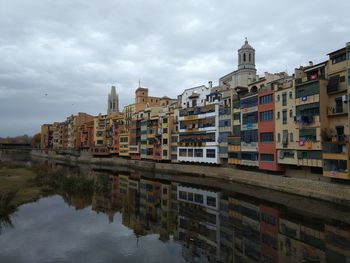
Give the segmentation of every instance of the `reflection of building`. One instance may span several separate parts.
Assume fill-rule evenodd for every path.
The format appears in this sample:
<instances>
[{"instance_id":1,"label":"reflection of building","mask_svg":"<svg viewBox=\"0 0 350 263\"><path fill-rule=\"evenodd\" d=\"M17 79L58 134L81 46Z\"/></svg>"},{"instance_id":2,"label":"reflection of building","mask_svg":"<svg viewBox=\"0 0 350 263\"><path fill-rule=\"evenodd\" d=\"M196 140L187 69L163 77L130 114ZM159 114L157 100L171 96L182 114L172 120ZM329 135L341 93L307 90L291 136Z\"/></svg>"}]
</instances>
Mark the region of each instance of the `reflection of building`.
<instances>
[{"instance_id":1,"label":"reflection of building","mask_svg":"<svg viewBox=\"0 0 350 263\"><path fill-rule=\"evenodd\" d=\"M178 227L179 235L179 239L183 244L183 255L186 260L192 261L199 260L202 262L215 262L220 256L220 230L219 211L220 193L206 190L179 185L177 190L179 205Z\"/></svg>"},{"instance_id":2,"label":"reflection of building","mask_svg":"<svg viewBox=\"0 0 350 263\"><path fill-rule=\"evenodd\" d=\"M345 263L350 262L350 230L349 228L345 229L342 229L336 226L326 225L325 226L326 248L326 252L327 262L343 262Z\"/></svg>"},{"instance_id":3,"label":"reflection of building","mask_svg":"<svg viewBox=\"0 0 350 263\"><path fill-rule=\"evenodd\" d=\"M298 223L298 221L284 218L280 218L279 223L279 233L278 237L279 241L279 258L281 262L325 262L324 241L324 230L316 228L317 224L310 226L303 225L303 223Z\"/></svg>"}]
</instances>

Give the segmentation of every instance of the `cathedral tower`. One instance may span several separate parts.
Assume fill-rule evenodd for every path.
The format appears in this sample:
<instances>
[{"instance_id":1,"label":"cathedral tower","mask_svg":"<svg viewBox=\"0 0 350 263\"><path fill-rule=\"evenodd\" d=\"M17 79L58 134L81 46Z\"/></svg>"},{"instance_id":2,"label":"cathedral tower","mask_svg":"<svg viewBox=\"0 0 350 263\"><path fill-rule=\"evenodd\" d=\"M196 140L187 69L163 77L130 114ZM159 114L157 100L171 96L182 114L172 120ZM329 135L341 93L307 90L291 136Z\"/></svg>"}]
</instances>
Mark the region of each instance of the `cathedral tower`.
<instances>
[{"instance_id":1,"label":"cathedral tower","mask_svg":"<svg viewBox=\"0 0 350 263\"><path fill-rule=\"evenodd\" d=\"M112 112L119 113L119 98L116 92L116 88L117 87L113 86L111 87L111 91L108 96L108 105L107 114L111 113Z\"/></svg>"},{"instance_id":2,"label":"cathedral tower","mask_svg":"<svg viewBox=\"0 0 350 263\"><path fill-rule=\"evenodd\" d=\"M244 45L238 50L238 69L254 69L255 71L255 49L250 45L249 44L247 39L246 37Z\"/></svg>"}]
</instances>

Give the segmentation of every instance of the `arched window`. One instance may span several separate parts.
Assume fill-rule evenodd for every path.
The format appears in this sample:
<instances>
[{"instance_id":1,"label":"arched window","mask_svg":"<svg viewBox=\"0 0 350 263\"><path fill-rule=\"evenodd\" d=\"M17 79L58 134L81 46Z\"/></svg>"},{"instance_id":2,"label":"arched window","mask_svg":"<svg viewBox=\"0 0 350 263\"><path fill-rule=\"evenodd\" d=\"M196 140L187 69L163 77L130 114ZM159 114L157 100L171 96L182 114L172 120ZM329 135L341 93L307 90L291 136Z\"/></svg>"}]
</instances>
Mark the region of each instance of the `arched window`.
<instances>
[{"instance_id":1,"label":"arched window","mask_svg":"<svg viewBox=\"0 0 350 263\"><path fill-rule=\"evenodd\" d=\"M243 56L243 60L245 63L246 59L246 54L244 52Z\"/></svg>"},{"instance_id":2,"label":"arched window","mask_svg":"<svg viewBox=\"0 0 350 263\"><path fill-rule=\"evenodd\" d=\"M241 63L241 54L239 54L239 63Z\"/></svg>"},{"instance_id":3,"label":"arched window","mask_svg":"<svg viewBox=\"0 0 350 263\"><path fill-rule=\"evenodd\" d=\"M249 52L249 62L251 62L251 54Z\"/></svg>"}]
</instances>

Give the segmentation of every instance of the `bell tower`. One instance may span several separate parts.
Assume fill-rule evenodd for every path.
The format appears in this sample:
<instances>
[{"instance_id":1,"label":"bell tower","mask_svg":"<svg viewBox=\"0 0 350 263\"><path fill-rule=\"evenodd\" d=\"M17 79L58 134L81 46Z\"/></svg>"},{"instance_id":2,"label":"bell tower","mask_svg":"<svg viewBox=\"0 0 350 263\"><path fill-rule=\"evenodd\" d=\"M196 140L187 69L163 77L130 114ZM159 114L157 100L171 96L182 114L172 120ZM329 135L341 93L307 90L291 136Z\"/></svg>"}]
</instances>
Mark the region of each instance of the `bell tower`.
<instances>
[{"instance_id":1,"label":"bell tower","mask_svg":"<svg viewBox=\"0 0 350 263\"><path fill-rule=\"evenodd\" d=\"M256 69L255 66L255 49L250 45L249 44L247 38L245 38L245 42L243 46L238 50L238 69Z\"/></svg>"},{"instance_id":2,"label":"bell tower","mask_svg":"<svg viewBox=\"0 0 350 263\"><path fill-rule=\"evenodd\" d=\"M111 87L111 91L108 96L108 105L107 114L108 114L112 112L119 113L119 98L117 93L116 92L116 88L117 87L113 86Z\"/></svg>"}]
</instances>

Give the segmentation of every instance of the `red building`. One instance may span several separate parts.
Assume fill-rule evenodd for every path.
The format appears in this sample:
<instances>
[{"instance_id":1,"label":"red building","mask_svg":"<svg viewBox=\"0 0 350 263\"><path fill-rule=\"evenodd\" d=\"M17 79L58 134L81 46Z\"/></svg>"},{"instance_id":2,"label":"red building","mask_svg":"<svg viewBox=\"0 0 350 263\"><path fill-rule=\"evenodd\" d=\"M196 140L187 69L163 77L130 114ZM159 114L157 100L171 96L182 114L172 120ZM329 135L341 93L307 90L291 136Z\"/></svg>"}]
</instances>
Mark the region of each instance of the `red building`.
<instances>
[{"instance_id":1,"label":"red building","mask_svg":"<svg viewBox=\"0 0 350 263\"><path fill-rule=\"evenodd\" d=\"M141 136L141 119L135 119L131 121L130 126L130 137L129 152L130 158L136 160L140 160L141 158L140 154Z\"/></svg>"},{"instance_id":2,"label":"red building","mask_svg":"<svg viewBox=\"0 0 350 263\"><path fill-rule=\"evenodd\" d=\"M279 216L279 212L277 209L264 205L260 205L260 231L261 251L264 259L261 261L266 262L279 262L278 257L278 238L279 220L278 222Z\"/></svg>"},{"instance_id":3,"label":"red building","mask_svg":"<svg viewBox=\"0 0 350 263\"><path fill-rule=\"evenodd\" d=\"M93 138L94 129L94 125L93 121L91 121L86 123L85 123L80 126L80 148L84 151L89 151L92 146L94 145L94 140L93 142L94 136Z\"/></svg>"},{"instance_id":4,"label":"red building","mask_svg":"<svg viewBox=\"0 0 350 263\"><path fill-rule=\"evenodd\" d=\"M270 86L258 92L258 138L259 160L259 169L274 171L283 171L283 166L279 165L278 162L277 153L275 145L275 110L274 95L273 85Z\"/></svg>"}]
</instances>

